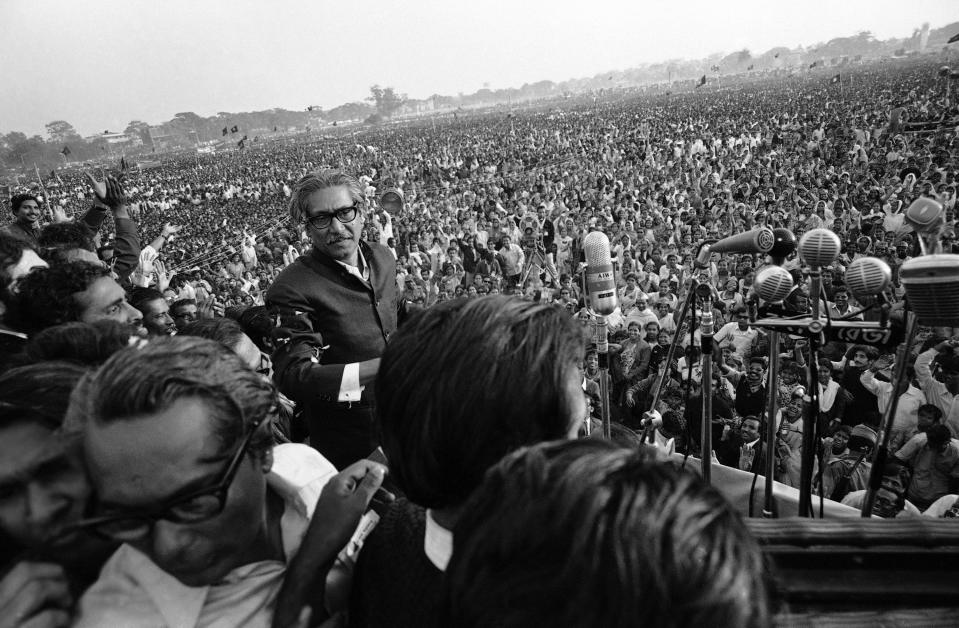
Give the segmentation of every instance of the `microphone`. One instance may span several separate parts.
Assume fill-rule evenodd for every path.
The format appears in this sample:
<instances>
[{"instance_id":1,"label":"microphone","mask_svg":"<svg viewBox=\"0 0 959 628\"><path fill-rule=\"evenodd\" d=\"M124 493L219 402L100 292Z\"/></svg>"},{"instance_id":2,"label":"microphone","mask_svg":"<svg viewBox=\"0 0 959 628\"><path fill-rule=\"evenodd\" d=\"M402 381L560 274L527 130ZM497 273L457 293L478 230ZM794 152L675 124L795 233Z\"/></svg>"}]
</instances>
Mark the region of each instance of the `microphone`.
<instances>
[{"instance_id":1,"label":"microphone","mask_svg":"<svg viewBox=\"0 0 959 628\"><path fill-rule=\"evenodd\" d=\"M863 257L853 261L848 267L845 276L846 286L859 303L864 306L870 306L878 302L880 306L880 327L887 327L890 308L889 302L884 293L891 283L892 274L889 265L880 259L873 257Z\"/></svg>"},{"instance_id":2,"label":"microphone","mask_svg":"<svg viewBox=\"0 0 959 628\"><path fill-rule=\"evenodd\" d=\"M713 252L712 247L715 241L706 241L701 246L694 261L694 268L704 269L709 268L711 257Z\"/></svg>"},{"instance_id":3,"label":"microphone","mask_svg":"<svg viewBox=\"0 0 959 628\"><path fill-rule=\"evenodd\" d=\"M586 271L587 289L592 309L598 316L595 324L596 342L600 373L599 381L600 393L600 411L604 437L609 438L611 431L609 364L608 357L608 329L605 317L611 315L618 305L618 300L612 263L609 238L599 230L588 234L583 241L583 251L586 262Z\"/></svg>"},{"instance_id":4,"label":"microphone","mask_svg":"<svg viewBox=\"0 0 959 628\"><path fill-rule=\"evenodd\" d=\"M939 201L926 197L920 197L911 203L904 213L904 219L916 232L919 239L920 248L924 256L941 252L941 243L939 239L944 223L944 207Z\"/></svg>"},{"instance_id":5,"label":"microphone","mask_svg":"<svg viewBox=\"0 0 959 628\"><path fill-rule=\"evenodd\" d=\"M823 228L817 228L809 231L803 235L799 242L799 249L800 255L810 267L810 278L811 282L810 299L812 307L812 319L817 322L820 317L821 295L821 274L820 269L831 264L838 258L841 248L841 242L839 236L833 231Z\"/></svg>"},{"instance_id":6,"label":"microphone","mask_svg":"<svg viewBox=\"0 0 959 628\"><path fill-rule=\"evenodd\" d=\"M405 201L404 195L401 189L395 187L391 187L386 189L380 197L379 202L380 207L392 215L397 215L401 213L403 209Z\"/></svg>"},{"instance_id":7,"label":"microphone","mask_svg":"<svg viewBox=\"0 0 959 628\"><path fill-rule=\"evenodd\" d=\"M765 253L771 250L775 243L775 237L771 228L763 227L722 239L709 246L709 253L734 253L738 254Z\"/></svg>"},{"instance_id":8,"label":"microphone","mask_svg":"<svg viewBox=\"0 0 959 628\"><path fill-rule=\"evenodd\" d=\"M587 290L592 310L601 316L608 316L612 314L618 305L618 299L611 256L610 241L604 233L597 231L592 231L584 238L583 247L586 263L586 272Z\"/></svg>"},{"instance_id":9,"label":"microphone","mask_svg":"<svg viewBox=\"0 0 959 628\"><path fill-rule=\"evenodd\" d=\"M799 251L802 258L810 267L817 268L830 265L838 258L841 248L841 242L839 236L832 231L824 228L817 228L806 232L799 241Z\"/></svg>"},{"instance_id":10,"label":"microphone","mask_svg":"<svg viewBox=\"0 0 959 628\"><path fill-rule=\"evenodd\" d=\"M757 296L767 303L775 303L783 301L789 294L793 288L794 283L791 274L786 270L780 266L772 265L764 268L755 276L753 286Z\"/></svg>"},{"instance_id":11,"label":"microphone","mask_svg":"<svg viewBox=\"0 0 959 628\"><path fill-rule=\"evenodd\" d=\"M845 275L845 283L851 294L863 305L869 305L867 301L883 293L890 286L892 277L891 269L887 263L875 257L863 257L855 260L847 267Z\"/></svg>"},{"instance_id":12,"label":"microphone","mask_svg":"<svg viewBox=\"0 0 959 628\"><path fill-rule=\"evenodd\" d=\"M796 240L795 236L789 229L783 228L777 228L773 230L774 239L774 243L768 254L772 263L781 266L789 255L796 249Z\"/></svg>"},{"instance_id":13,"label":"microphone","mask_svg":"<svg viewBox=\"0 0 959 628\"><path fill-rule=\"evenodd\" d=\"M921 325L937 327L959 327L959 255L942 253L917 257L904 263L900 268L899 278L905 289L909 305Z\"/></svg>"}]
</instances>

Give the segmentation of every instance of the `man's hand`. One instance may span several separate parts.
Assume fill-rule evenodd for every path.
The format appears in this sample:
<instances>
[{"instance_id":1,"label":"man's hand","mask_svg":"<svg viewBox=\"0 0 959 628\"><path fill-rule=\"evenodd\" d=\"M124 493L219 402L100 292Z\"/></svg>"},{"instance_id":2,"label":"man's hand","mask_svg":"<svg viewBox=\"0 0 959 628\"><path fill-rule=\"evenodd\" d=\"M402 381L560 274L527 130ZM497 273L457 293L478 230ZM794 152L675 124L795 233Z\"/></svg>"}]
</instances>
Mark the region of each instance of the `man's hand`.
<instances>
[{"instance_id":1,"label":"man's hand","mask_svg":"<svg viewBox=\"0 0 959 628\"><path fill-rule=\"evenodd\" d=\"M158 260L153 264L156 275L157 286L156 289L162 292L168 288L170 279L173 275L168 274L165 265L162 261Z\"/></svg>"},{"instance_id":2,"label":"man's hand","mask_svg":"<svg viewBox=\"0 0 959 628\"><path fill-rule=\"evenodd\" d=\"M182 229L182 226L176 225L169 223L165 223L162 229L161 233L162 237L169 241L176 234Z\"/></svg>"},{"instance_id":3,"label":"man's hand","mask_svg":"<svg viewBox=\"0 0 959 628\"><path fill-rule=\"evenodd\" d=\"M105 175L102 181L98 181L91 173L87 172L86 175L92 187L97 198L101 203L105 203L107 192L106 178ZM101 176L103 176L103 172L101 168Z\"/></svg>"},{"instance_id":4,"label":"man's hand","mask_svg":"<svg viewBox=\"0 0 959 628\"><path fill-rule=\"evenodd\" d=\"M0 581L0 628L57 628L69 626L73 601L65 575L61 567L50 563L20 562Z\"/></svg>"},{"instance_id":5,"label":"man's hand","mask_svg":"<svg viewBox=\"0 0 959 628\"><path fill-rule=\"evenodd\" d=\"M304 606L319 610L322 615L313 619L327 620L324 604L326 577L336 558L352 537L362 516L385 478L386 467L370 460L360 460L334 476L324 487L299 550L288 566L278 598L272 625L276 628L302 625Z\"/></svg>"},{"instance_id":6,"label":"man's hand","mask_svg":"<svg viewBox=\"0 0 959 628\"><path fill-rule=\"evenodd\" d=\"M386 466L369 460L360 460L346 468L331 479L324 487L314 512L313 521L319 517L328 531L339 524L339 533L343 535L343 542L341 546L346 544L355 530L356 526L376 492L381 486L386 474Z\"/></svg>"},{"instance_id":7,"label":"man's hand","mask_svg":"<svg viewBox=\"0 0 959 628\"><path fill-rule=\"evenodd\" d=\"M52 219L54 223L60 223L69 222L70 220L66 213L64 208L58 205L51 205L51 209Z\"/></svg>"}]
</instances>

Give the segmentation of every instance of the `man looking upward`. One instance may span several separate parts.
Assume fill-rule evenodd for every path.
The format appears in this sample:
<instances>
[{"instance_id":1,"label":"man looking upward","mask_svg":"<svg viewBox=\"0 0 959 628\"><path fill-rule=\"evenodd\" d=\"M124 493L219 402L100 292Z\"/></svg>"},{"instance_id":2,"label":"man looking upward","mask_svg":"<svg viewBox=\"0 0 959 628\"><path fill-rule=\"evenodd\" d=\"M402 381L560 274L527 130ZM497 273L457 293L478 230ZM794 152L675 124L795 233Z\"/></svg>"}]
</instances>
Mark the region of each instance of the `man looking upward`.
<instances>
[{"instance_id":1,"label":"man looking upward","mask_svg":"<svg viewBox=\"0 0 959 628\"><path fill-rule=\"evenodd\" d=\"M398 303L394 257L386 247L361 240L368 206L363 187L354 177L335 170L307 174L297 182L291 198L290 214L293 224L304 226L311 240L313 248L282 271L266 294L267 305L277 307L281 316L281 336L288 339L274 354L275 378L280 390L303 408L309 425L311 444L340 469L368 455L378 445L374 435L371 393L382 353L397 324Z\"/></svg>"}]
</instances>

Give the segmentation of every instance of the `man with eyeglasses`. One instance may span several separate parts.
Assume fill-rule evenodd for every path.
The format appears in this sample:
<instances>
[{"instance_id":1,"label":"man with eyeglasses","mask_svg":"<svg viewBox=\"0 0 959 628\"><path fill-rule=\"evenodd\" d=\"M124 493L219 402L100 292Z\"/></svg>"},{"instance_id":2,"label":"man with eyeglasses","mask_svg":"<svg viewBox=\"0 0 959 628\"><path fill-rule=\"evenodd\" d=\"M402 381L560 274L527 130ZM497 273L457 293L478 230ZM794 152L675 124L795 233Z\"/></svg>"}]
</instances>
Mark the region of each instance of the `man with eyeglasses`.
<instances>
[{"instance_id":1,"label":"man with eyeglasses","mask_svg":"<svg viewBox=\"0 0 959 628\"><path fill-rule=\"evenodd\" d=\"M281 336L288 339L274 354L275 379L281 391L302 407L309 426L311 444L340 469L369 455L378 445L374 432L371 394L381 355L397 326L399 302L394 258L389 249L377 243L360 241L368 208L363 186L352 176L332 170L310 173L296 182L289 208L292 223L304 227L313 245L311 250L282 271L266 293L267 305L277 307L281 318Z\"/></svg>"},{"instance_id":2,"label":"man with eyeglasses","mask_svg":"<svg viewBox=\"0 0 959 628\"><path fill-rule=\"evenodd\" d=\"M75 626L268 626L287 563L298 549L313 516L337 539L342 535L340 509L359 500L360 513L383 478L383 468L364 460L334 478L337 470L317 452L300 444L275 445L269 428L278 411L274 385L244 365L240 357L214 341L200 338L177 337L154 340L142 347L125 349L111 357L98 371L82 380L73 393L66 423L80 441L95 497L93 510L74 528L122 543L80 602Z\"/></svg>"}]
</instances>

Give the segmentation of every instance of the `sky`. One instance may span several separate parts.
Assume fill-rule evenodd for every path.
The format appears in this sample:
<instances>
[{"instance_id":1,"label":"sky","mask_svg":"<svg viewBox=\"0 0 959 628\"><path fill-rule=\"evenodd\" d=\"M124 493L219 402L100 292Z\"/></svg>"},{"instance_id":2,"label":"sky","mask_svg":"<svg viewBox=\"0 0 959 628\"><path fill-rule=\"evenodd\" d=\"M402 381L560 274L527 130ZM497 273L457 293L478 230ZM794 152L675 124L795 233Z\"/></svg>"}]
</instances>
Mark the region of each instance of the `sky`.
<instances>
[{"instance_id":1,"label":"sky","mask_svg":"<svg viewBox=\"0 0 959 628\"><path fill-rule=\"evenodd\" d=\"M0 19L5 37L0 53L0 134L14 130L45 135L44 124L61 119L72 123L82 135L123 130L132 119L157 124L187 110L200 115L279 108L299 110L313 104L328 108L368 97L371 84L390 86L412 98L473 92L487 85L495 90L541 80L562 81L674 58L695 58L747 48L756 55L776 46L807 46L870 29L878 39L908 36L925 21L935 28L959 20L957 0L806 0L789 2L762 0L593 0L574 2L563 0L358 0L334 3L324 0L0 0Z\"/></svg>"}]
</instances>

